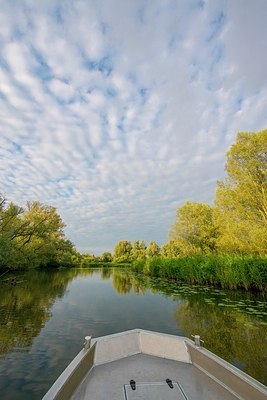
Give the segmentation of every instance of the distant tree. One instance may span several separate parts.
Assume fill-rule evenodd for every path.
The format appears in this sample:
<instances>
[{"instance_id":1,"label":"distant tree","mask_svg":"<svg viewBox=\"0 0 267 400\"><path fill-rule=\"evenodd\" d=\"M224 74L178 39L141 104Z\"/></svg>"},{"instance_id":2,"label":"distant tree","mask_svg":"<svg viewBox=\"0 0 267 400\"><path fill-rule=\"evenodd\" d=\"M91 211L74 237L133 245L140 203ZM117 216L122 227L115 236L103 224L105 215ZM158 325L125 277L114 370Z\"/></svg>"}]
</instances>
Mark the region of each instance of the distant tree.
<instances>
[{"instance_id":1,"label":"distant tree","mask_svg":"<svg viewBox=\"0 0 267 400\"><path fill-rule=\"evenodd\" d=\"M221 252L255 254L266 255L267 251L267 130L263 130L255 133L238 133L236 141L231 147L227 154L226 170L227 175L224 181L218 182L215 201L215 218L220 230L220 236L218 239L218 247Z\"/></svg>"},{"instance_id":2,"label":"distant tree","mask_svg":"<svg viewBox=\"0 0 267 400\"><path fill-rule=\"evenodd\" d=\"M146 253L149 258L157 257L160 256L161 250L160 248L155 241L151 241L149 244L149 245L146 250Z\"/></svg>"},{"instance_id":3,"label":"distant tree","mask_svg":"<svg viewBox=\"0 0 267 400\"><path fill-rule=\"evenodd\" d=\"M94 263L95 261L96 263L96 257L92 254L88 253L84 253L82 254L81 255L81 261L80 263L81 267L86 268L86 267L90 267L90 264Z\"/></svg>"},{"instance_id":4,"label":"distant tree","mask_svg":"<svg viewBox=\"0 0 267 400\"><path fill-rule=\"evenodd\" d=\"M101 261L104 262L112 262L113 258L111 253L109 252L104 252L101 257Z\"/></svg>"},{"instance_id":5,"label":"distant tree","mask_svg":"<svg viewBox=\"0 0 267 400\"><path fill-rule=\"evenodd\" d=\"M139 242L138 240L133 242L132 255L132 259L135 260L141 260L146 258L146 246L144 240L140 241Z\"/></svg>"},{"instance_id":6,"label":"distant tree","mask_svg":"<svg viewBox=\"0 0 267 400\"><path fill-rule=\"evenodd\" d=\"M216 242L218 235L218 230L214 223L213 211L212 207L207 204L188 201L178 209L176 215L176 219L170 231L170 238L178 242L181 249L184 254L209 253L216 250Z\"/></svg>"},{"instance_id":7,"label":"distant tree","mask_svg":"<svg viewBox=\"0 0 267 400\"><path fill-rule=\"evenodd\" d=\"M175 240L169 240L168 242L164 243L161 247L161 256L165 258L176 258L180 256L181 254L181 248L179 243Z\"/></svg>"},{"instance_id":8,"label":"distant tree","mask_svg":"<svg viewBox=\"0 0 267 400\"><path fill-rule=\"evenodd\" d=\"M114 261L119 262L130 262L132 259L132 247L131 242L126 240L122 240L117 243L114 249L114 258L113 256Z\"/></svg>"}]
</instances>

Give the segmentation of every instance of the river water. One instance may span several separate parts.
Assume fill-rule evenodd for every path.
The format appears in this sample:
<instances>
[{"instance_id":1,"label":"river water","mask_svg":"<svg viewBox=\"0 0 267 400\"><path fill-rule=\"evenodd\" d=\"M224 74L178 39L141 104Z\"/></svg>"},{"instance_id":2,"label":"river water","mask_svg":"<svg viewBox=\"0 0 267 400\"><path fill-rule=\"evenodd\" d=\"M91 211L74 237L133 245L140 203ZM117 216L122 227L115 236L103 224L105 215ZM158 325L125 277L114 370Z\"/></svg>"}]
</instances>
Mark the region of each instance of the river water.
<instances>
[{"instance_id":1,"label":"river water","mask_svg":"<svg viewBox=\"0 0 267 400\"><path fill-rule=\"evenodd\" d=\"M228 291L200 286L192 286L139 276L119 269L103 269L93 270L32 271L16 274L16 284L0 283L0 396L2 400L32 399L41 399L60 373L80 350L86 335L95 337L136 328L140 328L189 337L193 334L200 334L207 348L267 385L267 304L264 295L233 291Z\"/></svg>"}]
</instances>

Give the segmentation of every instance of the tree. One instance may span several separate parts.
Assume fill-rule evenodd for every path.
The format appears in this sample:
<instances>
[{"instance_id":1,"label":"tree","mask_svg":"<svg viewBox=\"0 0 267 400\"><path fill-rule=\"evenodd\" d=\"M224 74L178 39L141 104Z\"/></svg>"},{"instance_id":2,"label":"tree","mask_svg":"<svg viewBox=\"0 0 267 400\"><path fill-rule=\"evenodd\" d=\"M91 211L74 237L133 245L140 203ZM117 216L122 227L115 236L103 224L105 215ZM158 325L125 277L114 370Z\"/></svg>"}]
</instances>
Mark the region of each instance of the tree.
<instances>
[{"instance_id":1,"label":"tree","mask_svg":"<svg viewBox=\"0 0 267 400\"><path fill-rule=\"evenodd\" d=\"M17 206L12 202L8 204L6 200L1 196L0 217L0 268L12 268L14 258L19 260L20 256L16 248L15 243L16 237L21 233L26 231L27 225L21 219L21 214L23 213L23 209Z\"/></svg>"},{"instance_id":2,"label":"tree","mask_svg":"<svg viewBox=\"0 0 267 400\"><path fill-rule=\"evenodd\" d=\"M80 253L75 249L71 241L67 239L63 238L62 239L58 239L56 243L55 244L55 255L54 262L50 261L50 266L53 262L54 266L68 267L72 267L74 266L76 267L80 266L82 261L82 257Z\"/></svg>"},{"instance_id":3,"label":"tree","mask_svg":"<svg viewBox=\"0 0 267 400\"><path fill-rule=\"evenodd\" d=\"M149 245L146 250L146 253L149 258L157 257L160 256L161 250L160 248L155 241L151 241L149 244Z\"/></svg>"},{"instance_id":4,"label":"tree","mask_svg":"<svg viewBox=\"0 0 267 400\"><path fill-rule=\"evenodd\" d=\"M212 207L207 204L188 201L178 209L176 215L176 219L171 229L170 235L170 239L174 240L178 243L181 250L184 254L209 253L216 250L216 240L218 236L218 231L214 223Z\"/></svg>"},{"instance_id":5,"label":"tree","mask_svg":"<svg viewBox=\"0 0 267 400\"><path fill-rule=\"evenodd\" d=\"M175 240L169 240L169 241L163 244L161 248L161 253L162 257L167 258L176 258L180 256L181 254L181 250L179 242Z\"/></svg>"},{"instance_id":6,"label":"tree","mask_svg":"<svg viewBox=\"0 0 267 400\"><path fill-rule=\"evenodd\" d=\"M17 269L24 269L42 266L59 266L61 262L65 265L73 265L74 259L76 264L77 256L71 242L67 240L63 232L64 224L54 207L44 205L38 202L28 202L24 209L12 203L7 204L5 201L0 201L0 268Z\"/></svg>"},{"instance_id":7,"label":"tree","mask_svg":"<svg viewBox=\"0 0 267 400\"><path fill-rule=\"evenodd\" d=\"M112 262L112 260L113 258L111 253L109 252L104 252L101 257L101 261L104 262Z\"/></svg>"},{"instance_id":8,"label":"tree","mask_svg":"<svg viewBox=\"0 0 267 400\"><path fill-rule=\"evenodd\" d=\"M138 241L134 241L132 251L132 259L135 260L141 260L146 258L146 246L144 240L140 241L136 240Z\"/></svg>"},{"instance_id":9,"label":"tree","mask_svg":"<svg viewBox=\"0 0 267 400\"><path fill-rule=\"evenodd\" d=\"M267 244L267 130L254 133L238 133L236 141L227 152L227 160L225 168L227 173L225 180L218 182L215 201L215 218L220 230L220 236L218 239L218 247L220 251L234 253L266 254Z\"/></svg>"},{"instance_id":10,"label":"tree","mask_svg":"<svg viewBox=\"0 0 267 400\"><path fill-rule=\"evenodd\" d=\"M86 253L81 255L81 262L80 266L85 268L90 267L90 264L97 262L97 258L92 254L88 253Z\"/></svg>"},{"instance_id":11,"label":"tree","mask_svg":"<svg viewBox=\"0 0 267 400\"><path fill-rule=\"evenodd\" d=\"M131 241L123 240L118 242L114 249L114 261L119 262L128 262L132 261L132 246L130 242Z\"/></svg>"},{"instance_id":12,"label":"tree","mask_svg":"<svg viewBox=\"0 0 267 400\"><path fill-rule=\"evenodd\" d=\"M57 252L65 238L63 231L65 225L57 213L55 208L50 206L44 205L36 201L34 202L28 202L21 218L23 229L18 230L15 239L15 244L20 256L20 268L25 264L31 267L43 266L56 264Z\"/></svg>"}]
</instances>

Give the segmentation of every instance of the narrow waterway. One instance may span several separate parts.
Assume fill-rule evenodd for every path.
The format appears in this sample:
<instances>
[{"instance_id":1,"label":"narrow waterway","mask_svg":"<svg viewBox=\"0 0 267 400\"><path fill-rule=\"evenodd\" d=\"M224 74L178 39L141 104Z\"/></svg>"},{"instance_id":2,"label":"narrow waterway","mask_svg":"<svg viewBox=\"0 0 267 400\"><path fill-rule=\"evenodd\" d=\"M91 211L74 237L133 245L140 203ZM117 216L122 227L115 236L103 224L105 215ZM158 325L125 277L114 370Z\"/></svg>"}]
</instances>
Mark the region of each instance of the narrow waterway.
<instances>
[{"instance_id":1,"label":"narrow waterway","mask_svg":"<svg viewBox=\"0 0 267 400\"><path fill-rule=\"evenodd\" d=\"M201 334L207 348L267 385L267 304L264 295L248 293L237 291L233 292L198 286L189 286L135 275L119 269L98 269L100 270L36 271L17 274L17 284L0 283L0 387L1 399L40 400L57 377L82 347L84 335L90 335L95 337L135 328L141 328L190 337L193 334Z\"/></svg>"}]
</instances>

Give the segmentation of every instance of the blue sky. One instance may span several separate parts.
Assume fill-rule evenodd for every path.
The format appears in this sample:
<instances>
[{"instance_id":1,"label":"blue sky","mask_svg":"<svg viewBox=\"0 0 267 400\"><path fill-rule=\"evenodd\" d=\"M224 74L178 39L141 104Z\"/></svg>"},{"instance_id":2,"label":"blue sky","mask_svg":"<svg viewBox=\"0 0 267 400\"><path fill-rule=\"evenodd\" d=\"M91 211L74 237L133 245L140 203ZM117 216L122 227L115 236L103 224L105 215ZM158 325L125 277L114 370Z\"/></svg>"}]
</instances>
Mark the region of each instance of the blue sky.
<instances>
[{"instance_id":1,"label":"blue sky","mask_svg":"<svg viewBox=\"0 0 267 400\"><path fill-rule=\"evenodd\" d=\"M177 208L187 200L213 203L216 181L224 176L225 153L234 140L238 131L256 131L267 127L267 0L145 0L67 0L63 2L54 0L0 0L0 194L22 206L28 200L39 200L43 203L55 206L67 225L66 233L80 251L100 254L106 250L113 250L115 244L121 239L165 242Z\"/></svg>"}]
</instances>

